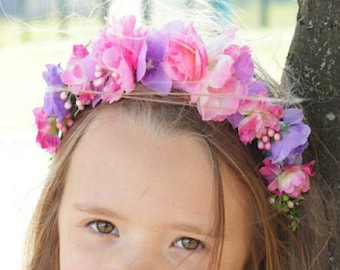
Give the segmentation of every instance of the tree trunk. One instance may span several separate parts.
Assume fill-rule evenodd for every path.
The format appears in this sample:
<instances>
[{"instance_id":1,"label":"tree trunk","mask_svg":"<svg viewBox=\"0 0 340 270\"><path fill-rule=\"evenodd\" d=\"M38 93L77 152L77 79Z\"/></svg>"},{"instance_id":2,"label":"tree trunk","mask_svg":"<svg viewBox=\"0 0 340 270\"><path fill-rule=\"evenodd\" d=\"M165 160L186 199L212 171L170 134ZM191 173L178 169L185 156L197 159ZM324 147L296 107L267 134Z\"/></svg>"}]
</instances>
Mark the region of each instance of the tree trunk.
<instances>
[{"instance_id":1,"label":"tree trunk","mask_svg":"<svg viewBox=\"0 0 340 270\"><path fill-rule=\"evenodd\" d=\"M317 170L320 181L326 181L334 193L335 209L340 220L340 168L339 164L340 150L340 67L340 0L298 0L299 7L295 32L287 58L285 70L282 79L282 85L288 84L293 85L297 95L305 99L304 103L305 113L307 119L311 125L314 135L311 141L311 150L317 162ZM331 269L336 270L340 269L340 240L334 240L330 248L331 254L330 260L331 264ZM340 232L340 226L337 227L338 235Z\"/></svg>"}]
</instances>

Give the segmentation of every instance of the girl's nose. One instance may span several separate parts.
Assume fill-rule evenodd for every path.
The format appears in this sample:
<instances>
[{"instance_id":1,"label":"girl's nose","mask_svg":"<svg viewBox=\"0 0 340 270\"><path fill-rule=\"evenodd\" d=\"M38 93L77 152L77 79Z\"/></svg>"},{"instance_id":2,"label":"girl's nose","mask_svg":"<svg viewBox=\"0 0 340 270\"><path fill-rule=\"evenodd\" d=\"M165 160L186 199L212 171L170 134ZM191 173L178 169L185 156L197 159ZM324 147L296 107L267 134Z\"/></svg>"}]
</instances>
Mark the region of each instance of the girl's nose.
<instances>
[{"instance_id":1,"label":"girl's nose","mask_svg":"<svg viewBox=\"0 0 340 270\"><path fill-rule=\"evenodd\" d=\"M117 252L113 251L114 253L112 260L115 267L112 269L127 270L159 270L160 268L163 270L168 269L172 269L169 264L169 262L164 256L161 251L159 247L148 241L142 240L137 240L132 243L120 248Z\"/></svg>"}]
</instances>

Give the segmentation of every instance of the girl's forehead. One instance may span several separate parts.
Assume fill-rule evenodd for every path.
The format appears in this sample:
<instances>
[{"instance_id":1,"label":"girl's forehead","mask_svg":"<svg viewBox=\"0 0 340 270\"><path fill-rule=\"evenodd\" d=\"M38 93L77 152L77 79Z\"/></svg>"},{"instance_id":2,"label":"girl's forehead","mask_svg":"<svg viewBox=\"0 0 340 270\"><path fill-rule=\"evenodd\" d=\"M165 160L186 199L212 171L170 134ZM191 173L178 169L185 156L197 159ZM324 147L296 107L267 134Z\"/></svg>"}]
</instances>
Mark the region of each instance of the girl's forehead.
<instances>
[{"instance_id":1,"label":"girl's forehead","mask_svg":"<svg viewBox=\"0 0 340 270\"><path fill-rule=\"evenodd\" d=\"M217 229L216 224L224 226L224 252L221 263L225 266L238 265L248 254L249 238L249 219L243 203L240 203L240 190L233 174L224 169L222 173L224 192L223 196L225 223L222 223L217 214L220 208L217 187L222 187L216 184L211 156L206 145L192 135L170 133L157 136L149 132L147 126L136 123L133 125L125 123L122 118L109 117L102 117L94 124L90 126L74 151L66 178L66 183L59 214L62 221L68 217L81 215L85 212L92 218L108 220L125 231L145 233L152 237L161 238L165 235L183 236L187 235L203 239L210 236L216 237L221 231ZM229 258L226 262L223 258Z\"/></svg>"},{"instance_id":2,"label":"girl's forehead","mask_svg":"<svg viewBox=\"0 0 340 270\"><path fill-rule=\"evenodd\" d=\"M212 207L215 207L215 190L213 169L207 146L193 136L181 134L152 134L145 125L135 124L133 125L121 117L108 117L104 115L96 119L95 123L90 125L73 154L69 170L67 174L64 200L69 200L69 204L83 204L104 207L114 206L115 210L122 209L126 215L138 218L141 212L149 213L148 219L166 217L169 213L173 219L194 219L207 225L211 224L212 216Z\"/></svg>"}]
</instances>

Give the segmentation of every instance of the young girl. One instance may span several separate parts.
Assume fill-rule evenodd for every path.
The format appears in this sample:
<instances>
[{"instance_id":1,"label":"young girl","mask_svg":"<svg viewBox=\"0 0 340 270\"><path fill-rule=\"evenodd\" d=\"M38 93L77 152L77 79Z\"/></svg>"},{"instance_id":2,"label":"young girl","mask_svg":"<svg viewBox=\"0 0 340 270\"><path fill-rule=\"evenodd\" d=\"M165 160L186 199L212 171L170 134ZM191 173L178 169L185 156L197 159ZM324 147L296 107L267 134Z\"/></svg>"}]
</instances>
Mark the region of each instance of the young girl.
<instances>
[{"instance_id":1,"label":"young girl","mask_svg":"<svg viewBox=\"0 0 340 270\"><path fill-rule=\"evenodd\" d=\"M34 110L38 129L37 142L54 155L50 173L33 218L31 234L27 249L27 270L160 269L220 269L227 270L258 269L277 270L326 269L328 226L318 186L312 178L314 160L302 161L302 153L307 148L310 129L304 122L301 110L284 106L285 98L269 96L269 91L277 91L276 87L255 75L249 47L234 44L235 28L226 29L209 44L205 43L192 24L187 25L180 21L172 21L162 28L136 27L133 15L119 18L108 18L106 27L97 33L88 46L76 45L66 67L48 65L44 77L48 85L43 107Z\"/></svg>"}]
</instances>

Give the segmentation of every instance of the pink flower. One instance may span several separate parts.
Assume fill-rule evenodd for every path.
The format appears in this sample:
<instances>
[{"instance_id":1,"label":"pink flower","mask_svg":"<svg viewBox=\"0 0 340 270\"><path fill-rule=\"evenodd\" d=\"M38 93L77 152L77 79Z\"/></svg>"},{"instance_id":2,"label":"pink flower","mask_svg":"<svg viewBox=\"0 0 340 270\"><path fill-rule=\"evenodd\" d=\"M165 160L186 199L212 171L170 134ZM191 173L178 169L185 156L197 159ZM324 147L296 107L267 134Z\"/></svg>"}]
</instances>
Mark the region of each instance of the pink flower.
<instances>
[{"instance_id":1,"label":"pink flower","mask_svg":"<svg viewBox=\"0 0 340 270\"><path fill-rule=\"evenodd\" d=\"M197 101L198 109L204 120L223 121L228 117L238 112L241 102L247 94L247 85L252 78L253 74L254 66L251 60L249 48L245 46L241 47L231 44L231 43L235 36L236 28L232 28L220 35L212 45L209 51L210 66L208 75L206 79L204 88L196 95L192 94L191 101Z\"/></svg>"},{"instance_id":2,"label":"pink flower","mask_svg":"<svg viewBox=\"0 0 340 270\"><path fill-rule=\"evenodd\" d=\"M81 90L93 90L91 83L95 78L95 67L96 63L91 58L87 49L84 45L73 45L73 53L67 64L66 70L62 73L61 78L62 82L68 86L72 93L76 95L80 94Z\"/></svg>"},{"instance_id":3,"label":"pink flower","mask_svg":"<svg viewBox=\"0 0 340 270\"><path fill-rule=\"evenodd\" d=\"M244 94L244 88L240 82L233 78L226 82L222 87L218 88L208 87L202 90L201 95L197 102L197 108L201 115L203 120L208 121L210 120L215 121L223 121L229 116L235 113L238 109L240 101Z\"/></svg>"},{"instance_id":4,"label":"pink flower","mask_svg":"<svg viewBox=\"0 0 340 270\"><path fill-rule=\"evenodd\" d=\"M108 94L102 97L104 101L112 102L120 99L124 91L129 92L135 89L135 80L134 76L136 69L138 58L142 47L145 42L146 31L142 29L135 30L136 19L133 15L128 17L124 17L119 20L113 19L109 21L106 29L98 33L96 38L92 43L92 56L95 60L97 64L96 69L96 78L94 82L96 87L101 87L104 92L108 92Z\"/></svg>"},{"instance_id":5,"label":"pink flower","mask_svg":"<svg viewBox=\"0 0 340 270\"><path fill-rule=\"evenodd\" d=\"M258 101L246 100L240 105L239 112L240 113L245 116L240 122L238 126L238 131L241 142L247 143L251 142L255 137L260 138L267 133L268 130L271 129L277 132L280 130L280 124L279 120L283 117L283 109L281 105L277 104L273 104L263 101Z\"/></svg>"},{"instance_id":6,"label":"pink flower","mask_svg":"<svg viewBox=\"0 0 340 270\"><path fill-rule=\"evenodd\" d=\"M312 167L316 161L312 161L306 164L300 165L291 165L285 166L281 168L278 164L273 164L269 159L265 159L263 162L265 166L259 169L262 176L264 176L269 183L268 188L270 191L280 196L286 194L293 198L300 198L301 194L307 192L310 188L310 180L309 176L315 175L312 169Z\"/></svg>"},{"instance_id":7,"label":"pink flower","mask_svg":"<svg viewBox=\"0 0 340 270\"><path fill-rule=\"evenodd\" d=\"M58 130L56 127L56 120L55 118L51 118L44 112L42 108L35 108L33 111L35 118L35 122L37 126L38 132L37 136L36 137L36 142L40 144L40 145L43 149L47 149L53 156L55 153L56 149L60 144L60 139L58 135Z\"/></svg>"},{"instance_id":8,"label":"pink flower","mask_svg":"<svg viewBox=\"0 0 340 270\"><path fill-rule=\"evenodd\" d=\"M211 72L209 85L213 87L218 88L225 84L232 76L234 77L245 85L253 78L254 69L254 65L252 61L249 47L245 46L240 47L240 46L231 43L235 37L236 32L237 28L230 28L216 38L212 45L209 49L210 69Z\"/></svg>"},{"instance_id":9,"label":"pink flower","mask_svg":"<svg viewBox=\"0 0 340 270\"><path fill-rule=\"evenodd\" d=\"M243 46L241 47L237 45L230 45L224 52L224 54L229 55L233 58L234 62L235 75L237 79L245 83L249 82L253 77L254 71L254 66L253 62L251 58L250 50L248 46Z\"/></svg>"},{"instance_id":10,"label":"pink flower","mask_svg":"<svg viewBox=\"0 0 340 270\"><path fill-rule=\"evenodd\" d=\"M206 75L209 63L206 49L202 40L195 30L193 26L189 25L184 31L183 33L176 33L170 36L166 50L165 58L163 64L164 71L174 82L176 86L191 93L201 89L201 81Z\"/></svg>"}]
</instances>

